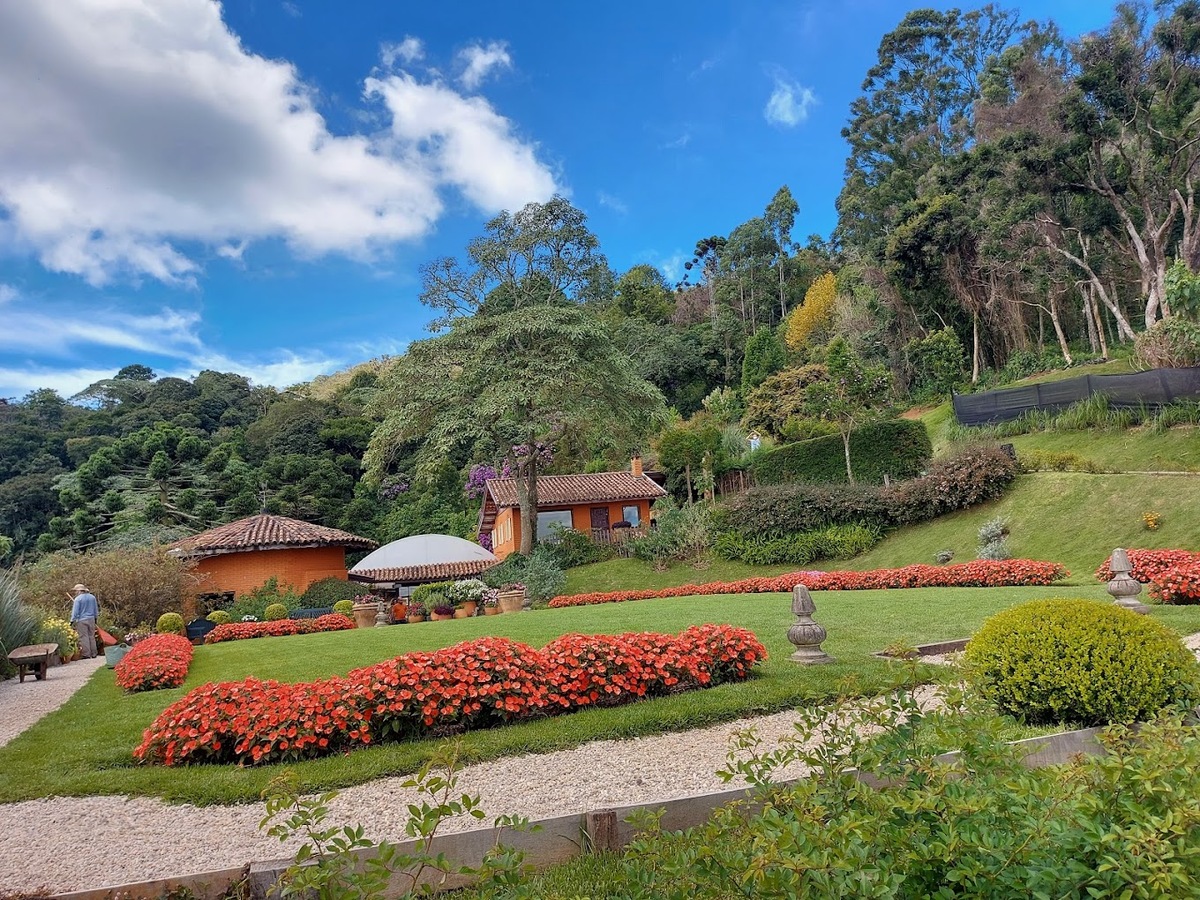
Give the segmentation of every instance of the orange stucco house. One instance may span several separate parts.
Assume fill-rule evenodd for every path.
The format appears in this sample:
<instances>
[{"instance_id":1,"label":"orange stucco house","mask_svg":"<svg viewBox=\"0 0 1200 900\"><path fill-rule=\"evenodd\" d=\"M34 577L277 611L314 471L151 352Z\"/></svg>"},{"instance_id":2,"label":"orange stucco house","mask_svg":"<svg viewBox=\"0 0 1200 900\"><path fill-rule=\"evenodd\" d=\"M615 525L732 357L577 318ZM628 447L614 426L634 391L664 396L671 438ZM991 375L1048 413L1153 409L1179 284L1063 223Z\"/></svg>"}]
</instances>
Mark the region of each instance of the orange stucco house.
<instances>
[{"instance_id":1,"label":"orange stucco house","mask_svg":"<svg viewBox=\"0 0 1200 900\"><path fill-rule=\"evenodd\" d=\"M634 457L630 471L566 475L538 476L538 538L548 537L553 523L582 532L603 543L612 540L615 527L644 531L648 525L652 503L667 493L661 485L643 471L640 457ZM520 548L521 524L515 481L512 477L487 480L479 522L479 533L491 535L493 554L501 559Z\"/></svg>"},{"instance_id":2,"label":"orange stucco house","mask_svg":"<svg viewBox=\"0 0 1200 900\"><path fill-rule=\"evenodd\" d=\"M200 580L200 591L205 594L236 595L260 586L271 577L277 578L280 588L288 586L300 594L313 582L331 577L347 580L345 549L372 549L377 545L374 541L336 529L315 525L291 518L263 513L213 528L171 544L167 551L176 556L196 560L195 574Z\"/></svg>"}]
</instances>

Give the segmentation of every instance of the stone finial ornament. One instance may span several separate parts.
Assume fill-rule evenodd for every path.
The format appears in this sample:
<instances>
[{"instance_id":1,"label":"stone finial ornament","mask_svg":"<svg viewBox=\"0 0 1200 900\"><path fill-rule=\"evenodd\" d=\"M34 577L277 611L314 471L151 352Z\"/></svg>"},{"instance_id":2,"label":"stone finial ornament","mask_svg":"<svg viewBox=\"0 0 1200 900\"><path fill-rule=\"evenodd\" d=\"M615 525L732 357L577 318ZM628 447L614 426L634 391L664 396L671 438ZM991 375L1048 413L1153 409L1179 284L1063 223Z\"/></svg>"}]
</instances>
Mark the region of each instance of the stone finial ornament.
<instances>
[{"instance_id":1,"label":"stone finial ornament","mask_svg":"<svg viewBox=\"0 0 1200 900\"><path fill-rule=\"evenodd\" d=\"M797 617L797 621L788 629L787 636L790 642L796 646L796 650L789 658L798 664L809 665L835 662L836 661L822 650L821 644L827 637L826 629L814 621L815 605L806 587L802 585L796 585L793 590L792 611Z\"/></svg>"},{"instance_id":2,"label":"stone finial ornament","mask_svg":"<svg viewBox=\"0 0 1200 900\"><path fill-rule=\"evenodd\" d=\"M1142 585L1131 576L1132 565L1125 549L1117 548L1112 553L1110 565L1113 575L1107 586L1107 592L1114 597L1114 604L1141 614L1148 614L1149 608L1136 599L1142 590Z\"/></svg>"},{"instance_id":3,"label":"stone finial ornament","mask_svg":"<svg viewBox=\"0 0 1200 900\"><path fill-rule=\"evenodd\" d=\"M374 624L376 628L390 624L390 620L387 603L384 600L377 603L377 610Z\"/></svg>"}]
</instances>

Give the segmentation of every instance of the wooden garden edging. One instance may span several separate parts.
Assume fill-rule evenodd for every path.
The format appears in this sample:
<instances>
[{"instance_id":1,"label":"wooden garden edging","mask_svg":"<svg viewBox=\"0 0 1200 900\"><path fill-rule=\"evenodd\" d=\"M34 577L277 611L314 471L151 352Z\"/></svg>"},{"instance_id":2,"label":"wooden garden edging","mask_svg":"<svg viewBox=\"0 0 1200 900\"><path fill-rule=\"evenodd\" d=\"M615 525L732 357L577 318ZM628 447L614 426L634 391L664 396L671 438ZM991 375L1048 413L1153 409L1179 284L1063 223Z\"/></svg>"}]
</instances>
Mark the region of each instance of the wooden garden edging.
<instances>
[{"instance_id":1,"label":"wooden garden edging","mask_svg":"<svg viewBox=\"0 0 1200 900\"><path fill-rule=\"evenodd\" d=\"M624 820L636 811L662 810L662 829L672 831L696 827L707 821L715 809L751 796L750 789L740 787L682 798L599 810L534 821L538 832L504 832L504 844L525 851L525 863L538 870L595 850L620 850L634 839L636 830ZM291 857L251 863L247 866L199 874L53 895L53 900L157 900L169 889L186 888L201 900L214 900L245 877L252 897L261 900L293 861ZM1091 728L1013 742L1014 746L1025 749L1024 765L1035 768L1066 763L1076 754L1099 755L1104 751L1097 737L1103 728ZM488 828L435 836L430 850L433 855L443 853L455 866L480 866L485 853L495 845L495 830ZM396 872L390 884L395 897L410 886L408 877ZM447 876L441 886L447 889L466 886L473 880L467 876ZM396 844L400 853L414 853L418 842L409 841ZM870 773L858 773L859 778L870 785L880 783ZM422 882L436 884L442 879L434 872ZM936 758L948 762L959 754L952 752ZM363 861L375 851L365 849L358 854ZM791 779L784 784L793 784L802 779Z\"/></svg>"}]
</instances>

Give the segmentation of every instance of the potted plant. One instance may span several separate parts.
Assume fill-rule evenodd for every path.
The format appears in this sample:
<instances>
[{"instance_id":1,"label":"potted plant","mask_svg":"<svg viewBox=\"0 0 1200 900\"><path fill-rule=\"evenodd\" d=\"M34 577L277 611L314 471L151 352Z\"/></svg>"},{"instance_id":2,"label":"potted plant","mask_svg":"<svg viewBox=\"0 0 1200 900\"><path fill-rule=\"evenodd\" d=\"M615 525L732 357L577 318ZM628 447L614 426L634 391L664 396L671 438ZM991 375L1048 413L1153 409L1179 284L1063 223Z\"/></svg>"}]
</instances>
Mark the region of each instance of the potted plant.
<instances>
[{"instance_id":1,"label":"potted plant","mask_svg":"<svg viewBox=\"0 0 1200 900\"><path fill-rule=\"evenodd\" d=\"M483 581L478 579L466 579L454 583L449 589L448 594L449 599L458 606L460 610L464 610L463 615L458 617L469 617L475 615L480 601L489 589Z\"/></svg>"},{"instance_id":2,"label":"potted plant","mask_svg":"<svg viewBox=\"0 0 1200 900\"><path fill-rule=\"evenodd\" d=\"M484 615L496 615L500 613L498 602L499 593L498 589L490 588L484 593L482 600Z\"/></svg>"},{"instance_id":3,"label":"potted plant","mask_svg":"<svg viewBox=\"0 0 1200 900\"><path fill-rule=\"evenodd\" d=\"M357 628L368 628L374 626L378 609L379 599L375 595L369 594L358 595L353 598L352 614Z\"/></svg>"},{"instance_id":4,"label":"potted plant","mask_svg":"<svg viewBox=\"0 0 1200 900\"><path fill-rule=\"evenodd\" d=\"M499 592L498 599L499 608L502 613L519 612L523 608L525 596L525 585L520 582L513 582L502 587Z\"/></svg>"},{"instance_id":5,"label":"potted plant","mask_svg":"<svg viewBox=\"0 0 1200 900\"><path fill-rule=\"evenodd\" d=\"M454 607L445 602L442 602L432 608L431 614L430 618L435 621L450 619L454 617Z\"/></svg>"},{"instance_id":6,"label":"potted plant","mask_svg":"<svg viewBox=\"0 0 1200 900\"><path fill-rule=\"evenodd\" d=\"M419 602L410 602L407 606L406 622L411 623L425 622L427 612L425 606Z\"/></svg>"}]
</instances>

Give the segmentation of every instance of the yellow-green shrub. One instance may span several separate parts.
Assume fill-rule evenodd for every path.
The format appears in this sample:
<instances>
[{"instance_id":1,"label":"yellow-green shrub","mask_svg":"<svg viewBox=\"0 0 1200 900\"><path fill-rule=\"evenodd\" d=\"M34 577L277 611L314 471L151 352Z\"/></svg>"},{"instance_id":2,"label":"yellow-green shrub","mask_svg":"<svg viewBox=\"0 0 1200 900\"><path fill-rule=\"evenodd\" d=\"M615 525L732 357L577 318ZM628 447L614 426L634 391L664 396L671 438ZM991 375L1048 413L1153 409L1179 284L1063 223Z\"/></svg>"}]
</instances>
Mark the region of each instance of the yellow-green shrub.
<instances>
[{"instance_id":1,"label":"yellow-green shrub","mask_svg":"<svg viewBox=\"0 0 1200 900\"><path fill-rule=\"evenodd\" d=\"M207 620L217 625L228 624L232 621L232 618L228 612L224 610L215 610L206 616Z\"/></svg>"},{"instance_id":2,"label":"yellow-green shrub","mask_svg":"<svg viewBox=\"0 0 1200 900\"><path fill-rule=\"evenodd\" d=\"M267 621L273 621L287 618L288 612L286 605L279 603L272 603L266 607L263 618Z\"/></svg>"},{"instance_id":3,"label":"yellow-green shrub","mask_svg":"<svg viewBox=\"0 0 1200 900\"><path fill-rule=\"evenodd\" d=\"M334 603L332 608L335 613L341 613L347 615L352 615L354 604L353 600L347 599L342 599Z\"/></svg>"},{"instance_id":4,"label":"yellow-green shrub","mask_svg":"<svg viewBox=\"0 0 1200 900\"><path fill-rule=\"evenodd\" d=\"M169 612L161 615L156 621L155 631L160 634L173 634L182 635L186 632L183 618L179 613Z\"/></svg>"},{"instance_id":5,"label":"yellow-green shrub","mask_svg":"<svg viewBox=\"0 0 1200 900\"><path fill-rule=\"evenodd\" d=\"M1182 703L1195 704L1200 697L1200 666L1173 631L1157 621L1113 605L1082 599L1048 599L1025 603L990 617L967 645L965 658L971 678L978 690L1002 710L1030 723L1074 723L1088 726L1144 720L1166 707Z\"/></svg>"},{"instance_id":6,"label":"yellow-green shrub","mask_svg":"<svg viewBox=\"0 0 1200 900\"><path fill-rule=\"evenodd\" d=\"M34 639L34 643L54 643L58 645L58 655L64 658L71 658L79 649L78 634L69 622L61 618L52 616L43 621Z\"/></svg>"}]
</instances>

